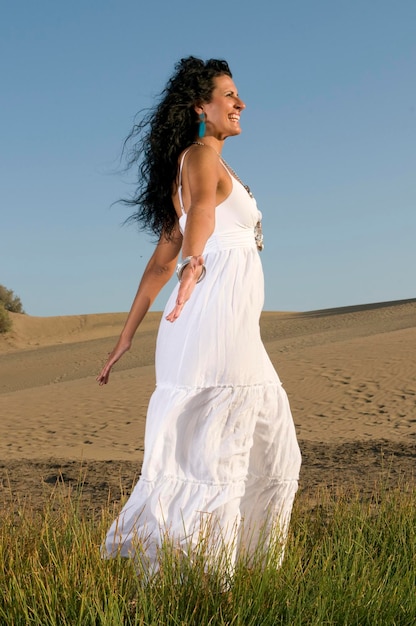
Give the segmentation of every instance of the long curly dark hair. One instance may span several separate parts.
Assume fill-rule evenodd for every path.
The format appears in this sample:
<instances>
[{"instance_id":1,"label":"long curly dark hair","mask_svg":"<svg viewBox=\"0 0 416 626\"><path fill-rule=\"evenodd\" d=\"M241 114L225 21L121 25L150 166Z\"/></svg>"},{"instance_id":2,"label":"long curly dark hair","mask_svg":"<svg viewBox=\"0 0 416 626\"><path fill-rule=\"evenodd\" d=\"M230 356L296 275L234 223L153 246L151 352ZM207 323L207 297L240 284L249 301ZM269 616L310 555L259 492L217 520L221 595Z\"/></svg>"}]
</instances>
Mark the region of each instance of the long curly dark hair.
<instances>
[{"instance_id":1,"label":"long curly dark hair","mask_svg":"<svg viewBox=\"0 0 416 626\"><path fill-rule=\"evenodd\" d=\"M176 213L171 199L173 186L177 173L177 164L180 153L195 140L198 126L198 117L193 107L210 101L214 85L214 78L225 74L232 77L228 64L223 60L212 59L205 61L192 56L181 59L175 66L175 72L169 80L156 105L145 114L139 122L135 123L124 144L127 158L127 169L138 167L137 185L133 196L129 199L123 199L123 203L135 207L135 211L128 220L137 222L142 230L152 231L159 239L162 234L169 239L177 220Z\"/></svg>"}]
</instances>

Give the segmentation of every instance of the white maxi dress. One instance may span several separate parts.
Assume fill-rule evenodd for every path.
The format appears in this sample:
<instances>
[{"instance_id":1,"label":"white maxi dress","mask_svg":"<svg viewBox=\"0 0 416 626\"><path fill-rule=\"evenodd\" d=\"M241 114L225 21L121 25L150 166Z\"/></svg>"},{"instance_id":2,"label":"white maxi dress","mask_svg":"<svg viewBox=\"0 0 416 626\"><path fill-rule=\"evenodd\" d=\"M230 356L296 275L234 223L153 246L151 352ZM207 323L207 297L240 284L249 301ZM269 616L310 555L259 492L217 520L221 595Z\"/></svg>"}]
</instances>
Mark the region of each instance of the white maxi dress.
<instances>
[{"instance_id":1,"label":"white maxi dress","mask_svg":"<svg viewBox=\"0 0 416 626\"><path fill-rule=\"evenodd\" d=\"M216 207L215 228L204 249L206 276L195 288L179 317L174 323L166 322L165 315L173 309L177 296L177 285L168 300L158 333L156 352L156 388L150 400L146 422L144 459L140 478L121 512L109 530L102 551L106 559L118 555L144 560L151 571L158 571L158 549L167 536L187 554L197 542L208 523L211 535L221 539L222 545L233 545L231 560L235 559L244 539L250 538L250 551L255 549L261 531L262 542L278 519L283 544L297 487L301 458L292 417L286 393L262 343L259 322L264 299L264 281L261 263L254 236L255 227L261 215L254 200L232 175L232 190L229 196ZM179 225L184 233L186 218L184 210Z\"/></svg>"}]
</instances>

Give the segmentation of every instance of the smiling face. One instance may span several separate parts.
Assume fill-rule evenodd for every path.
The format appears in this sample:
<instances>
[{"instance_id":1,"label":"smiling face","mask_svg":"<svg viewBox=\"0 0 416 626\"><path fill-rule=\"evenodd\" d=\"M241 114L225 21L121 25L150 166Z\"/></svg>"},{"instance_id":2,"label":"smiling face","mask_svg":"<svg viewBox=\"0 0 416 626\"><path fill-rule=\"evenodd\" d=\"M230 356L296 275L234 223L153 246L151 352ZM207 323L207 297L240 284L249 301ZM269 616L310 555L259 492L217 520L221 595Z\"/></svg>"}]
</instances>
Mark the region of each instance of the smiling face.
<instances>
[{"instance_id":1,"label":"smiling face","mask_svg":"<svg viewBox=\"0 0 416 626\"><path fill-rule=\"evenodd\" d=\"M241 133L240 120L240 115L245 106L244 102L239 98L237 89L231 77L227 75L221 75L213 78L214 86L210 102L203 104L195 109L198 114L205 113L206 119L206 136L212 136L221 141L227 137L237 135Z\"/></svg>"}]
</instances>

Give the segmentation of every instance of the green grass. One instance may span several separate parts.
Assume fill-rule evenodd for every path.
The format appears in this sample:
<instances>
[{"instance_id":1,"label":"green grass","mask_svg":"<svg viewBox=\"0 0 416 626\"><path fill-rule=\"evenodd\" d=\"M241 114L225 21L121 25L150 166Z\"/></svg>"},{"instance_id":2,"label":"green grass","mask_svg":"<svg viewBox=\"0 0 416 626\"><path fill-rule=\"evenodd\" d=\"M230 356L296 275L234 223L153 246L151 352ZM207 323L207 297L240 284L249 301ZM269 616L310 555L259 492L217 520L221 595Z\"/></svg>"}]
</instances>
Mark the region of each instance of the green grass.
<instances>
[{"instance_id":1,"label":"green grass","mask_svg":"<svg viewBox=\"0 0 416 626\"><path fill-rule=\"evenodd\" d=\"M180 557L167 544L163 550L160 573L148 585L140 585L131 560L104 560L100 558L99 547L115 512L106 507L100 516L89 514L81 506L77 490L59 496L58 489L40 512L25 506L5 507L1 515L0 542L0 625L76 626L135 624L139 625L212 626L343 625L347 626L416 625L416 491L411 487L388 491L379 486L370 500L362 501L359 496L331 496L323 492L314 507L301 495L296 503L285 559L281 568L274 567L275 556L270 552L267 565L248 568L242 559L238 562L232 582L225 588L221 572L211 567L207 574L203 558L197 552L192 561Z\"/></svg>"}]
</instances>

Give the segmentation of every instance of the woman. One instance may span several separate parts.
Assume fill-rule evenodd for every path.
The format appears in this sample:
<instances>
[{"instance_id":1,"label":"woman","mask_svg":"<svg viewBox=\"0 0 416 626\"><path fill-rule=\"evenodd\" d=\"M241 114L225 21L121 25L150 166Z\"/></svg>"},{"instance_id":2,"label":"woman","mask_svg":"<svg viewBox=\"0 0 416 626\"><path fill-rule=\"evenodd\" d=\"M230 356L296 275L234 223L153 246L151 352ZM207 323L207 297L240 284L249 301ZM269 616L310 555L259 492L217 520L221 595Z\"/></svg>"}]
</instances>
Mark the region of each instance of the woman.
<instances>
[{"instance_id":1,"label":"woman","mask_svg":"<svg viewBox=\"0 0 416 626\"><path fill-rule=\"evenodd\" d=\"M211 539L232 547L230 560L234 560L239 549L255 551L260 536L269 538L278 521L280 538L284 542L300 469L300 454L286 393L266 353L260 337L259 320L263 304L263 275L258 249L263 247L259 225L260 215L252 195L221 157L224 140L240 134L240 116L246 106L239 96L227 63L217 60L202 61L191 56L180 61L151 116L133 130L133 136L140 135L130 165L142 158L137 194L133 201L138 207L135 216L143 227L150 227L158 236L158 243L144 273L121 336L97 379L100 385L107 384L112 367L131 346L134 334L158 293L172 275L182 250L182 259L177 268L179 281L168 301L158 334L156 353L156 389L150 401L146 423L145 452L141 477L122 511L108 532L104 552L108 557L119 555L148 559L148 567L156 571L158 549L166 534L182 550L188 554L208 527Z\"/></svg>"}]
</instances>

